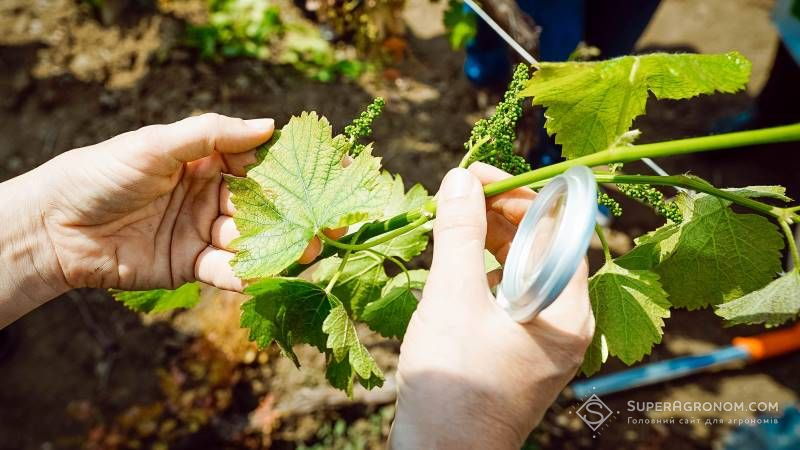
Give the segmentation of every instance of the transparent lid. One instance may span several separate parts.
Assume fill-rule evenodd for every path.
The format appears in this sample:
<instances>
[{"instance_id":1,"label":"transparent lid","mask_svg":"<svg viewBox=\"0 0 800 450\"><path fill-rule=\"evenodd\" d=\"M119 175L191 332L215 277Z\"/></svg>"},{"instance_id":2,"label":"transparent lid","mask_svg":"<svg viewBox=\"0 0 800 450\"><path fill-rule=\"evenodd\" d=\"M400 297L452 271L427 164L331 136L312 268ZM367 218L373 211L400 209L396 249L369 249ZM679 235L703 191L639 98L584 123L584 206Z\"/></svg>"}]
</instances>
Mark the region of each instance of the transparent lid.
<instances>
[{"instance_id":1,"label":"transparent lid","mask_svg":"<svg viewBox=\"0 0 800 450\"><path fill-rule=\"evenodd\" d=\"M503 279L497 293L498 304L514 319L520 322L528 322L557 298L574 274L585 255L594 229L597 209L596 202L597 191L595 179L590 169L582 166L572 168L555 178L542 189L529 208L519 225L503 269Z\"/></svg>"}]
</instances>

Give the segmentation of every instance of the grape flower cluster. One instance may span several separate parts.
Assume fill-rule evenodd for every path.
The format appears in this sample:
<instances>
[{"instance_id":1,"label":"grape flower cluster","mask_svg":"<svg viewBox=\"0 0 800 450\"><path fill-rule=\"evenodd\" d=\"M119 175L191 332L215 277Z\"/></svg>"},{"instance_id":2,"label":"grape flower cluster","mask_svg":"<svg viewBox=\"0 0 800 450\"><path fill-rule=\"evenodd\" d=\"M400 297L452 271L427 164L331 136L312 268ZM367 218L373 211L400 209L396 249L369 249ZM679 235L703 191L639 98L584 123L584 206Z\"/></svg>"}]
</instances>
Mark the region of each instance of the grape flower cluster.
<instances>
[{"instance_id":1,"label":"grape flower cluster","mask_svg":"<svg viewBox=\"0 0 800 450\"><path fill-rule=\"evenodd\" d=\"M602 206L606 207L614 217L618 217L622 215L622 208L620 204L614 199L605 192L598 192L597 203Z\"/></svg>"},{"instance_id":2,"label":"grape flower cluster","mask_svg":"<svg viewBox=\"0 0 800 450\"><path fill-rule=\"evenodd\" d=\"M617 184L618 187L621 192L630 197L641 201L646 204L650 205L654 209L656 213L675 223L682 223L683 217L677 204L665 200L663 193L652 186L647 184Z\"/></svg>"},{"instance_id":3,"label":"grape flower cluster","mask_svg":"<svg viewBox=\"0 0 800 450\"><path fill-rule=\"evenodd\" d=\"M502 100L497 106L493 115L488 118L479 120L473 127L470 138L465 145L468 156L465 166L477 160L494 166L514 175L530 171L530 167L523 157L515 154L514 149L514 143L516 136L516 125L522 114L522 100L517 97L529 79L529 70L525 64L519 64L516 68L508 88Z\"/></svg>"},{"instance_id":4,"label":"grape flower cluster","mask_svg":"<svg viewBox=\"0 0 800 450\"><path fill-rule=\"evenodd\" d=\"M370 136L372 133L372 124L376 118L380 116L385 105L384 99L380 97L376 97L373 101L360 115L344 128L344 134L350 141L351 145L350 154L355 157L362 152L366 146L357 142L359 138Z\"/></svg>"}]
</instances>

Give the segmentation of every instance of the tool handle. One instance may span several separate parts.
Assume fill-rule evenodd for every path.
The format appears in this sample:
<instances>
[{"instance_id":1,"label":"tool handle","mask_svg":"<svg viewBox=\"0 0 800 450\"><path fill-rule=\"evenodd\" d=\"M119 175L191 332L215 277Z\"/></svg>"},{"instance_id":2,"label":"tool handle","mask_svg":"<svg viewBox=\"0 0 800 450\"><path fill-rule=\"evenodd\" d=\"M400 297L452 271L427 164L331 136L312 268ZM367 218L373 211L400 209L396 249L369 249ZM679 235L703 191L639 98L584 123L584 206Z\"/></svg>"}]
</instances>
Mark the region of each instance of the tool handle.
<instances>
[{"instance_id":1,"label":"tool handle","mask_svg":"<svg viewBox=\"0 0 800 450\"><path fill-rule=\"evenodd\" d=\"M732 340L733 345L747 350L753 360L760 360L784 354L796 350L800 350L800 321L794 327L747 337L737 337Z\"/></svg>"}]
</instances>

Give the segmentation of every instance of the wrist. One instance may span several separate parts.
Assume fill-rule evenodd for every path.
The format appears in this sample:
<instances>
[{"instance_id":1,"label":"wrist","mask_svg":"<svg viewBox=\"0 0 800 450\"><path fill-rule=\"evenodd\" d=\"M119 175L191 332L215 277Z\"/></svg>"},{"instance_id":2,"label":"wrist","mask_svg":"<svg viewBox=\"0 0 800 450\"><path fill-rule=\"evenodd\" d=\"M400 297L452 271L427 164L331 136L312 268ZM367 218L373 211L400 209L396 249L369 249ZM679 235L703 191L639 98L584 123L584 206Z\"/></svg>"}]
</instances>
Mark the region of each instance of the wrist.
<instances>
[{"instance_id":1,"label":"wrist","mask_svg":"<svg viewBox=\"0 0 800 450\"><path fill-rule=\"evenodd\" d=\"M6 269L0 273L0 329L26 313L70 289L65 278L52 242L48 235L44 220L45 211L49 204L47 187L51 181L45 165L0 184L0 198L5 203L0 210L0 221L3 225L0 229L0 266Z\"/></svg>"},{"instance_id":2,"label":"wrist","mask_svg":"<svg viewBox=\"0 0 800 450\"><path fill-rule=\"evenodd\" d=\"M396 450L424 448L443 450L468 448L483 449L502 449L517 450L521 447L529 432L528 427L513 422L518 418L512 407L513 402L504 402L488 389L466 384L453 379L436 381L437 375L431 375L420 389L412 389L399 378L397 409L389 440L389 449Z\"/></svg>"}]
</instances>

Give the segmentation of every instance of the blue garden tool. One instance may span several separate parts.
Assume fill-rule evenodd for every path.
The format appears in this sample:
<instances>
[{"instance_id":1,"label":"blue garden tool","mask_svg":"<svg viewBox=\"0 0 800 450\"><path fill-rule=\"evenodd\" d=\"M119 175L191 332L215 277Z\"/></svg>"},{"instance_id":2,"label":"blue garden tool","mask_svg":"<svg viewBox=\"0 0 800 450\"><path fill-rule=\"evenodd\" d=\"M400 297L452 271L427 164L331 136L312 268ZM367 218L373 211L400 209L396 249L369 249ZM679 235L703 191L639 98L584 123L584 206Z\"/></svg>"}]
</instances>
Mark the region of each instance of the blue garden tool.
<instances>
[{"instance_id":1,"label":"blue garden tool","mask_svg":"<svg viewBox=\"0 0 800 450\"><path fill-rule=\"evenodd\" d=\"M737 362L750 363L792 352L800 349L800 322L793 327L749 337L738 337L733 339L732 345L701 355L688 356L642 365L638 367L607 375L594 377L572 383L569 388L571 395L581 398L593 394L600 396L683 377L695 373Z\"/></svg>"}]
</instances>

